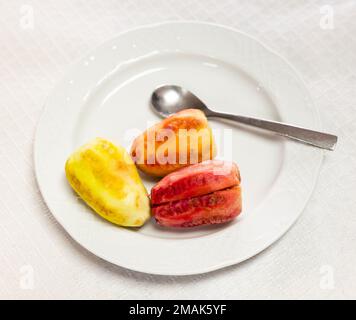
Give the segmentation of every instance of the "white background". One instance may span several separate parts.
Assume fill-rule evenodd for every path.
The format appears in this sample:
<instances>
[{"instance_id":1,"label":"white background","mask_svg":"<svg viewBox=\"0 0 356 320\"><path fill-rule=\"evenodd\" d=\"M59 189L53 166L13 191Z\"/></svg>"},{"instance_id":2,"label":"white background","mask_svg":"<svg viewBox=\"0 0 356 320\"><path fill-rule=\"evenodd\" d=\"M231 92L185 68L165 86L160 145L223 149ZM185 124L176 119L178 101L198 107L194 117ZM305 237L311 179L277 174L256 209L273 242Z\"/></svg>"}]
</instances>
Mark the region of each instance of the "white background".
<instances>
[{"instance_id":1,"label":"white background","mask_svg":"<svg viewBox=\"0 0 356 320\"><path fill-rule=\"evenodd\" d=\"M320 298L356 298L356 40L356 0L321 1L283 0L274 1L259 0L104 0L76 1L64 0L12 1L0 0L0 298L104 298L141 299L150 298L173 299ZM285 57L300 71L320 112L323 128L340 136L336 152L326 154L319 179L312 197L301 217L284 237L261 254L239 265L203 275L184 277L153 276L134 272L106 263L83 249L70 238L49 212L39 193L33 172L32 149L34 133L46 97L70 65L89 50L120 32L139 25L181 19L216 22L242 30L254 36Z\"/></svg>"}]
</instances>

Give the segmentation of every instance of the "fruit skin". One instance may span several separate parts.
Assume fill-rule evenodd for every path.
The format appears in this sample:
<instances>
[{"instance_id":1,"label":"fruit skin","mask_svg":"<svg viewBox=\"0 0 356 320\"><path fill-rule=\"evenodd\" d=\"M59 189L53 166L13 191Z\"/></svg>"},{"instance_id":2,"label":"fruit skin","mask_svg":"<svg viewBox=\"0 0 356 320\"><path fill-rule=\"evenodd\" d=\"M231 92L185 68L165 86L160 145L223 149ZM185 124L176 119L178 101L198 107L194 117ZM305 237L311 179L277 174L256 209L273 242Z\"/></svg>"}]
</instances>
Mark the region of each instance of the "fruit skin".
<instances>
[{"instance_id":1,"label":"fruit skin","mask_svg":"<svg viewBox=\"0 0 356 320\"><path fill-rule=\"evenodd\" d=\"M167 202L194 197L231 187L240 184L240 175L238 167L235 163L231 162L216 160L209 160L201 163L189 166L176 171L168 175L158 182L151 190L151 203L153 205Z\"/></svg>"},{"instance_id":2,"label":"fruit skin","mask_svg":"<svg viewBox=\"0 0 356 320\"><path fill-rule=\"evenodd\" d=\"M227 222L232 220L240 214L242 206L241 201L241 190L240 186L235 186L230 188L203 195L196 197L166 203L152 208L153 214L158 224L169 227L192 227L207 224L217 224Z\"/></svg>"},{"instance_id":3,"label":"fruit skin","mask_svg":"<svg viewBox=\"0 0 356 320\"><path fill-rule=\"evenodd\" d=\"M180 168L206 160L213 159L216 154L216 149L214 139L206 117L202 111L195 109L185 109L167 118L148 129L134 140L130 153L138 168L147 174L153 176L162 177Z\"/></svg>"},{"instance_id":4,"label":"fruit skin","mask_svg":"<svg viewBox=\"0 0 356 320\"><path fill-rule=\"evenodd\" d=\"M206 224L215 224L230 221L240 214L242 209L242 203L239 170L235 163L215 160L210 160L175 171L164 178L153 187L151 191L151 200L152 212L158 224L169 227L191 227Z\"/></svg>"},{"instance_id":5,"label":"fruit skin","mask_svg":"<svg viewBox=\"0 0 356 320\"><path fill-rule=\"evenodd\" d=\"M87 204L96 212L105 219L115 224L123 226L138 227L143 225L150 216L150 207L147 192L139 176L136 168L131 158L124 148L120 146L116 146L105 139L97 138L89 143L81 147L70 156L65 165L65 171L68 181L72 187Z\"/></svg>"}]
</instances>

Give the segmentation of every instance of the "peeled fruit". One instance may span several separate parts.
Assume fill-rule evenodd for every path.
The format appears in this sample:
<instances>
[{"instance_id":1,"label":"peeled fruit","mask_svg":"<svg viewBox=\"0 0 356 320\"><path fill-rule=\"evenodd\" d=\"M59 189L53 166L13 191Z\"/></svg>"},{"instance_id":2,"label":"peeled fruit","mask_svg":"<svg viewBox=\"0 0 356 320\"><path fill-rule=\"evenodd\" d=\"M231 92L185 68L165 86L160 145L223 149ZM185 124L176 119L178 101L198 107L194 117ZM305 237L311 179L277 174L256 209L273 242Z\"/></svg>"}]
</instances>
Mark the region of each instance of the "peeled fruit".
<instances>
[{"instance_id":1,"label":"peeled fruit","mask_svg":"<svg viewBox=\"0 0 356 320\"><path fill-rule=\"evenodd\" d=\"M185 109L165 119L147 130L134 140L131 150L131 155L139 169L150 175L162 177L180 168L214 158L216 154L216 149L211 129L209 126L207 119L202 111L195 109Z\"/></svg>"},{"instance_id":2,"label":"peeled fruit","mask_svg":"<svg viewBox=\"0 0 356 320\"><path fill-rule=\"evenodd\" d=\"M140 178L136 168L131 158L124 148L120 146L116 146L112 143L106 140L97 137L95 140L81 147L70 156L66 163L65 168L66 176L71 186L88 205L97 213L105 219L115 224L123 226L138 227L143 225L150 216L150 205L146 190Z\"/></svg>"},{"instance_id":3,"label":"peeled fruit","mask_svg":"<svg viewBox=\"0 0 356 320\"><path fill-rule=\"evenodd\" d=\"M191 227L206 224L214 224L226 222L231 220L238 216L241 212L242 206L241 199L240 174L238 168L235 163L216 160L210 160L194 165L180 169L166 176L153 187L151 191L151 199L152 213L158 224L170 227Z\"/></svg>"}]
</instances>

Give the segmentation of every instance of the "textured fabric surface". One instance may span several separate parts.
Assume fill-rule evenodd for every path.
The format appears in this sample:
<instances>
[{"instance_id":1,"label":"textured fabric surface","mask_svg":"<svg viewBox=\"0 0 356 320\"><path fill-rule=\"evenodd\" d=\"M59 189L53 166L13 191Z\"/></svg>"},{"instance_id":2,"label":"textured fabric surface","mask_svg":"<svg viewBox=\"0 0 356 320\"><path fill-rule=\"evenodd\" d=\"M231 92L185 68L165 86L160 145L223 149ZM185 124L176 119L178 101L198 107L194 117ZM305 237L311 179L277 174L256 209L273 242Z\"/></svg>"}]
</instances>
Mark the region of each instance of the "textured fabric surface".
<instances>
[{"instance_id":1,"label":"textured fabric surface","mask_svg":"<svg viewBox=\"0 0 356 320\"><path fill-rule=\"evenodd\" d=\"M260 298L356 298L356 202L355 197L356 181L356 0L325 1L281 0L276 1L254 0L245 1L229 0L64 0L12 1L0 0L0 255L0 298L159 298L177 299L200 298L231 299ZM86 52L117 33L139 25L169 20L183 19L216 22L242 30L254 36L285 57L300 71L320 112L323 128L340 136L336 152L326 154L319 179L312 197L299 220L283 238L259 255L241 264L207 274L184 277L155 276L133 272L107 263L83 249L70 238L49 212L40 195L35 181L32 154L34 132L46 97L70 65Z\"/></svg>"}]
</instances>

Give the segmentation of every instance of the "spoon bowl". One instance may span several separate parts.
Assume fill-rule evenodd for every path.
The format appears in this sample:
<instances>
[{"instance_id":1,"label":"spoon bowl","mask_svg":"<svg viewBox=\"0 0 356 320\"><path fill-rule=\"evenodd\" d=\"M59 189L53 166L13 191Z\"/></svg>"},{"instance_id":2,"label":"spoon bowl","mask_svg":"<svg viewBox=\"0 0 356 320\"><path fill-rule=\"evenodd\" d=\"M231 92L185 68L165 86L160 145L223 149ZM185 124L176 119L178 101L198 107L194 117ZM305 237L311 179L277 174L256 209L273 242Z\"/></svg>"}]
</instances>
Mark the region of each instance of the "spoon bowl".
<instances>
[{"instance_id":1,"label":"spoon bowl","mask_svg":"<svg viewBox=\"0 0 356 320\"><path fill-rule=\"evenodd\" d=\"M175 85L164 85L155 89L151 97L151 102L154 112L160 116L167 117L175 113L185 109L199 109L203 111L206 115L209 113L209 109L207 107L199 98L189 91L179 86Z\"/></svg>"}]
</instances>

